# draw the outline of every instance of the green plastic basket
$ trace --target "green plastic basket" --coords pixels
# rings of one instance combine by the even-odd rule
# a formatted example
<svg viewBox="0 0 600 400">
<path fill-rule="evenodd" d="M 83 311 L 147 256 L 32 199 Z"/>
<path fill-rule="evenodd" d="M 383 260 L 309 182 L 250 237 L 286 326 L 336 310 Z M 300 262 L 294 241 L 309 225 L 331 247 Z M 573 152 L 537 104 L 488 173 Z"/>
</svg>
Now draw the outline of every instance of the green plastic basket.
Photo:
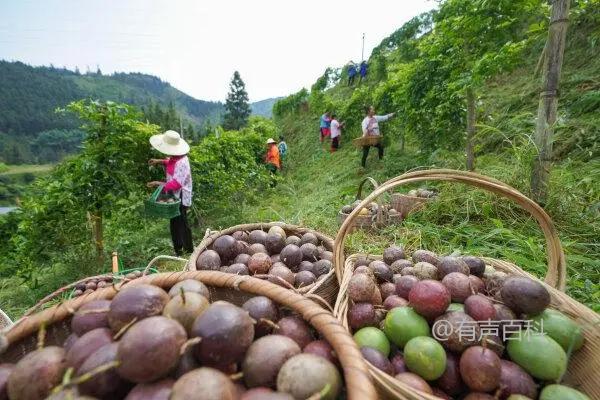
<svg viewBox="0 0 600 400">
<path fill-rule="evenodd" d="M 162 202 L 158 202 L 159 195 L 161 194 L 163 187 L 161 184 L 154 192 L 145 202 L 145 212 L 146 216 L 150 217 L 159 218 L 165 218 L 170 219 L 176 217 L 180 215 L 180 206 L 181 202 L 180 199 L 175 199 L 175 201 L 170 203 Z"/>
</svg>

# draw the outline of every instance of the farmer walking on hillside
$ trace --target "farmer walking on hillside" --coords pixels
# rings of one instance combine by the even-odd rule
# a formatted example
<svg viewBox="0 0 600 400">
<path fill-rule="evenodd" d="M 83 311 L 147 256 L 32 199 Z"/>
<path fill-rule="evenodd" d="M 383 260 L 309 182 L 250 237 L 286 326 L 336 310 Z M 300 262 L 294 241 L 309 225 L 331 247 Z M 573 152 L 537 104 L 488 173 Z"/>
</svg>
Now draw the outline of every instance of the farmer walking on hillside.
<svg viewBox="0 0 600 400">
<path fill-rule="evenodd" d="M 366 107 L 366 116 L 362 122 L 362 136 L 367 137 L 380 136 L 380 132 L 378 123 L 381 122 L 386 121 L 393 117 L 396 113 L 391 113 L 383 116 L 375 115 L 375 110 L 373 106 Z M 378 155 L 380 160 L 384 157 L 384 151 L 383 144 L 379 140 L 375 145 L 363 145 L 362 166 L 365 169 L 367 158 L 369 153 L 370 147 L 378 147 Z"/>
<path fill-rule="evenodd" d="M 274 176 L 281 167 L 280 157 L 279 150 L 276 143 L 274 139 L 270 138 L 266 141 L 267 145 L 267 151 L 265 157 L 265 161 L 267 168 L 271 173 Z M 276 184 L 276 179 L 273 177 L 273 180 L 270 187 L 274 187 Z"/>
<path fill-rule="evenodd" d="M 283 162 L 286 158 L 287 152 L 288 152 L 288 148 L 287 144 L 284 139 L 283 135 L 280 135 L 279 138 L 280 141 L 277 147 L 280 155 L 280 158 L 281 170 L 283 170 Z"/>
<path fill-rule="evenodd" d="M 357 72 L 357 68 L 355 63 L 352 61 L 350 61 L 348 65 L 348 71 L 347 69 L 348 77 L 348 86 L 352 86 L 354 82 Z"/>
<path fill-rule="evenodd" d="M 360 69 L 359 71 L 360 75 L 359 82 L 360 83 L 364 80 L 362 79 L 366 79 L 367 74 L 368 70 L 368 66 L 367 62 L 363 60 L 360 65 Z"/>
<path fill-rule="evenodd" d="M 330 150 L 332 153 L 336 151 L 339 147 L 339 143 L 341 135 L 341 131 L 344 126 L 345 123 L 343 122 L 340 123 L 337 119 L 337 117 L 334 113 L 332 116 L 331 126 L 330 131 L 331 129 L 331 148 Z"/>
<path fill-rule="evenodd" d="M 323 142 L 325 138 L 326 137 L 330 135 L 330 127 L 331 121 L 330 112 L 328 111 L 321 116 L 320 121 L 320 141 Z"/>
<path fill-rule="evenodd" d="M 171 193 L 177 198 L 181 200 L 180 207 L 180 215 L 170 219 L 170 231 L 175 253 L 179 256 L 185 253 L 193 253 L 193 246 L 191 230 L 187 218 L 187 212 L 192 203 L 192 179 L 190 165 L 187 155 L 190 148 L 187 142 L 175 131 L 169 130 L 163 134 L 155 135 L 150 138 L 150 144 L 155 149 L 170 157 L 163 159 L 150 159 L 148 163 L 151 165 L 164 165 L 166 173 L 166 182 L 156 181 L 149 182 L 146 186 L 151 187 L 163 186 L 162 191 L 165 193 Z"/>
</svg>

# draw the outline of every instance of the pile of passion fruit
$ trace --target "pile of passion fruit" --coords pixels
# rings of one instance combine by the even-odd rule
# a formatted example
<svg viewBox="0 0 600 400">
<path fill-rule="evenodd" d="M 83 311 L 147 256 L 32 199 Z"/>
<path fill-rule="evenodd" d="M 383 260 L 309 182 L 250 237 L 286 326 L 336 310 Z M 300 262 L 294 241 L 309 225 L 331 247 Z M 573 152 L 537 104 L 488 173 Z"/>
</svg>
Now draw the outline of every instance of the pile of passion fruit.
<svg viewBox="0 0 600 400">
<path fill-rule="evenodd" d="M 508 275 L 486 264 L 481 258 L 470 256 L 440 256 L 428 250 L 417 250 L 408 258 L 402 247 L 392 246 L 384 251 L 382 259 L 374 259 L 364 256 L 358 257 L 347 291 L 349 302 L 347 321 L 364 357 L 375 367 L 411 387 L 444 399 L 459 398 L 468 400 L 589 399 L 586 395 L 573 388 L 558 384 L 567 368 L 568 354 L 578 351 L 584 344 L 582 329 L 576 322 L 560 312 L 549 308 L 550 294 L 542 284 L 526 277 Z"/>
<path fill-rule="evenodd" d="M 184 399 L 209 400 L 257 399 L 286 400 L 315 398 L 336 399 L 343 395 L 344 389 L 337 357 L 329 343 L 319 337 L 303 319 L 263 296 L 250 297 L 240 306 L 224 301 L 211 301 L 211 292 L 202 282 L 186 279 L 176 284 L 167 292 L 159 287 L 147 284 L 125 285 L 112 300 L 96 300 L 85 304 L 76 311 L 71 320 L 71 333 L 61 346 L 44 346 L 43 341 L 15 364 L 0 364 L 0 400 L 77 399 L 177 400 Z"/>
<path fill-rule="evenodd" d="M 300 236 L 286 234 L 285 230 L 279 226 L 273 226 L 267 232 L 263 230 L 254 230 L 250 232 L 237 231 L 230 235 L 223 235 L 217 238 L 210 248 L 200 254 L 196 261 L 196 270 L 219 270 L 223 272 L 242 275 L 251 275 L 267 279 L 273 283 L 286 287 L 302 288 L 321 280 L 332 270 L 333 253 L 326 246 L 314 233 L 307 232 Z"/>
</svg>

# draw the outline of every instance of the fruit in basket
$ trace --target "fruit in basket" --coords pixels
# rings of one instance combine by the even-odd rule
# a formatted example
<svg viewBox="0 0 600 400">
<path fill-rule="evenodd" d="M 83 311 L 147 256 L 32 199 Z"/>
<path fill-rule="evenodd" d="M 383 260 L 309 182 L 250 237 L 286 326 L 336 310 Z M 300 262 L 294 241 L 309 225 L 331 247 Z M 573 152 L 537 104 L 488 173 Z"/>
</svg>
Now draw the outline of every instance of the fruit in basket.
<svg viewBox="0 0 600 400">
<path fill-rule="evenodd" d="M 383 305 L 386 310 L 390 310 L 397 307 L 407 306 L 409 304 L 408 301 L 401 297 L 396 295 L 393 295 L 389 296 L 384 300 Z"/>
<path fill-rule="evenodd" d="M 364 327 L 355 332 L 354 337 L 355 342 L 357 343 L 359 347 L 370 347 L 376 349 L 385 355 L 386 357 L 389 356 L 390 350 L 390 342 L 386 336 L 383 331 L 374 327 Z"/>
<path fill-rule="evenodd" d="M 349 325 L 353 330 L 357 330 L 364 327 L 369 326 L 376 326 L 378 321 L 376 313 L 375 308 L 372 303 L 363 302 L 365 303 L 354 303 L 349 306 L 348 315 L 348 319 Z"/>
<path fill-rule="evenodd" d="M 413 263 L 424 262 L 430 263 L 431 264 L 435 266 L 437 266 L 437 265 L 439 261 L 439 257 L 436 253 L 426 250 L 415 250 L 412 255 L 412 259 Z"/>
<path fill-rule="evenodd" d="M 322 259 L 317 261 L 313 264 L 313 268 L 312 272 L 317 276 L 325 275 L 326 274 L 331 270 L 332 270 L 333 266 L 331 262 L 327 260 Z"/>
<path fill-rule="evenodd" d="M 469 273 L 476 276 L 481 277 L 483 276 L 486 267 L 485 263 L 481 258 L 472 256 L 464 256 L 460 258 L 466 263 L 469 268 Z"/>
<path fill-rule="evenodd" d="M 383 261 L 388 265 L 390 265 L 396 261 L 401 259 L 405 259 L 405 253 L 403 248 L 399 246 L 391 246 L 387 248 L 386 248 L 383 253 Z"/>
<path fill-rule="evenodd" d="M 396 288 L 394 283 L 388 282 L 383 282 L 379 287 L 380 292 L 383 300 L 385 301 L 389 296 L 395 295 L 396 291 Z"/>
<path fill-rule="evenodd" d="M 114 368 L 110 369 L 94 375 L 89 379 L 78 386 L 81 394 L 102 398 L 117 398 L 122 396 L 126 391 L 128 385 L 125 380 L 120 377 Z M 95 369 L 116 361 L 117 355 L 118 343 L 110 343 L 98 349 L 88 357 L 77 371 L 77 376 L 82 376 L 90 373 Z"/>
<path fill-rule="evenodd" d="M 311 342 L 313 338 L 310 328 L 304 320 L 296 316 L 288 316 L 280 319 L 277 323 L 278 328 L 276 329 L 277 334 L 283 335 L 288 337 L 295 341 L 302 349 Z"/>
<path fill-rule="evenodd" d="M 454 272 L 459 272 L 466 275 L 470 275 L 470 271 L 469 267 L 463 259 L 458 257 L 449 256 L 445 256 L 440 258 L 438 264 L 436 265 L 439 271 L 440 278 L 444 277 L 448 274 Z"/>
<path fill-rule="evenodd" d="M 242 264 L 247 265 L 248 262 L 251 256 L 251 255 L 245 253 L 241 253 L 237 255 L 233 262 L 235 264 Z"/>
<path fill-rule="evenodd" d="M 187 279 L 182 281 L 181 281 L 172 286 L 168 293 L 171 298 L 181 294 L 182 289 L 185 293 L 190 292 L 194 292 L 199 294 L 203 296 L 208 300 L 210 300 L 210 292 L 207 286 L 203 283 L 197 280 L 193 279 Z"/>
<path fill-rule="evenodd" d="M 443 347 L 434 339 L 430 337 L 423 336 L 416 337 L 408 341 L 404 347 L 404 359 L 407 367 L 410 371 L 415 373 L 428 381 L 440 378 L 444 372 L 446 367 L 446 353 Z"/>
<path fill-rule="evenodd" d="M 185 293 L 182 289 L 182 293 L 172 298 L 165 306 L 162 314 L 166 317 L 178 321 L 190 335 L 192 326 L 196 318 L 204 312 L 208 308 L 209 304 L 208 300 L 203 296 L 198 293 L 192 292 Z"/>
<path fill-rule="evenodd" d="M 405 372 L 396 375 L 395 379 L 414 389 L 422 391 L 429 394 L 433 394 L 433 391 L 430 385 L 422 378 L 418 375 L 410 372 Z"/>
<path fill-rule="evenodd" d="M 222 366 L 240 361 L 253 340 L 255 334 L 253 321 L 246 310 L 223 301 L 218 301 L 210 305 L 195 321 L 192 328 L 192 336 L 201 338 L 195 349 L 195 353 L 198 359 L 203 365 Z"/>
<path fill-rule="evenodd" d="M 302 288 L 310 285 L 316 282 L 316 276 L 310 271 L 301 271 L 295 274 L 294 282 L 294 286 L 298 288 Z"/>
<path fill-rule="evenodd" d="M 110 301 L 106 300 L 95 300 L 81 306 L 75 313 L 71 321 L 71 330 L 75 335 L 80 336 L 94 329 L 99 328 L 108 327 L 108 318 L 107 314 L 109 309 Z"/>
<path fill-rule="evenodd" d="M 7 383 L 7 391 L 9 399 L 25 399 L 29 400 L 44 399 L 54 387 L 60 384 L 67 367 L 65 358 L 66 356 L 65 352 L 62 348 L 54 346 L 50 346 L 33 351 L 26 355 L 13 367 Z"/>
<path fill-rule="evenodd" d="M 287 393 L 276 392 L 269 388 L 262 387 L 258 388 L 253 388 L 248 390 L 243 393 L 239 400 L 294 400 L 294 397 Z"/>
<path fill-rule="evenodd" d="M 128 394 L 125 400 L 168 400 L 172 390 L 175 380 L 168 378 L 153 383 L 141 384 L 136 385 Z"/>
<path fill-rule="evenodd" d="M 264 253 L 257 253 L 252 255 L 248 263 L 248 269 L 251 274 L 267 274 L 272 265 L 272 261 L 268 255 Z"/>
<path fill-rule="evenodd" d="M 506 279 L 503 283 L 501 291 L 501 296 L 504 303 L 513 310 L 518 313 L 523 313 L 533 315 L 542 312 L 550 303 L 550 296 L 546 288 L 540 283 L 534 280 L 524 277 L 513 276 Z"/>
<path fill-rule="evenodd" d="M 218 270 L 221 265 L 221 259 L 219 255 L 216 251 L 212 250 L 207 250 L 199 255 L 196 261 L 196 268 L 199 270 Z"/>
<path fill-rule="evenodd" d="M 404 299 L 408 299 L 409 292 L 416 283 L 420 281 L 413 275 L 398 276 L 394 275 L 394 281 L 396 289 L 396 294 Z"/>
<path fill-rule="evenodd" d="M 531 318 L 534 324 L 534 327 L 542 331 L 553 339 L 562 346 L 565 351 L 569 351 L 570 347 L 573 351 L 577 351 L 584 345 L 584 339 L 581 327 L 570 318 L 558 311 L 550 309 L 546 309 L 541 313 Z"/>
<path fill-rule="evenodd" d="M 467 298 L 473 294 L 472 292 L 471 281 L 469 280 L 469 276 L 458 272 L 452 272 L 443 277 L 442 283 L 449 291 L 453 302 L 464 302 Z"/>
<path fill-rule="evenodd" d="M 341 208 L 341 212 L 345 214 L 349 214 L 353 211 L 354 207 L 353 209 L 352 205 L 345 205 Z"/>
<path fill-rule="evenodd" d="M 399 274 L 404 268 L 409 267 L 413 267 L 414 265 L 411 260 L 403 259 L 401 259 L 394 261 L 390 266 L 393 274 Z"/>
<path fill-rule="evenodd" d="M 265 242 L 265 246 L 270 254 L 276 254 L 280 253 L 282 249 L 286 246 L 286 240 L 285 236 L 277 232 L 272 232 L 267 235 Z"/>
<path fill-rule="evenodd" d="M 491 350 L 480 346 L 474 346 L 465 350 L 461 355 L 459 365 L 462 378 L 466 385 L 473 391 L 489 392 L 499 387 L 501 375 L 501 364 L 499 356 Z"/>
<path fill-rule="evenodd" d="M 491 300 L 484 296 L 479 294 L 475 294 L 477 295 L 472 295 L 467 298 L 464 303 L 464 310 L 466 314 L 470 316 L 477 321 L 496 320 L 496 310 Z"/>
<path fill-rule="evenodd" d="M 76 370 L 80 367 L 87 357 L 103 346 L 112 342 L 112 336 L 111 331 L 107 328 L 98 328 L 88 332 L 83 335 L 74 343 L 66 354 L 66 362 L 68 367 L 72 367 Z"/>
<path fill-rule="evenodd" d="M 328 342 L 324 340 L 315 340 L 306 345 L 303 349 L 303 353 L 313 354 L 324 358 L 337 365 L 339 364 L 339 360 L 338 360 L 334 350 Z"/>
<path fill-rule="evenodd" d="M 543 380 L 554 381 L 558 380 L 565 372 L 567 365 L 567 357 L 565 351 L 558 343 L 548 336 L 540 333 L 529 331 L 522 331 L 513 335 L 507 342 L 507 350 L 511 360 L 515 362 L 531 375 L 536 378 Z"/>
<path fill-rule="evenodd" d="M 268 272 L 269 276 L 268 280 L 271 282 L 279 285 L 285 287 L 293 286 L 295 281 L 295 276 L 293 272 L 288 268 L 282 264 L 280 265 L 273 265 Z"/>
<path fill-rule="evenodd" d="M 575 389 L 562 385 L 556 384 L 552 384 L 547 386 L 541 391 L 539 400 L 592 400 L 588 396 Z"/>
<path fill-rule="evenodd" d="M 410 339 L 420 336 L 430 336 L 430 330 L 427 321 L 410 307 L 400 307 L 390 310 L 387 314 L 384 323 L 384 329 L 385 334 L 390 341 L 402 349 Z"/>
<path fill-rule="evenodd" d="M 297 245 L 293 244 L 289 244 L 283 248 L 280 254 L 280 258 L 289 268 L 293 268 L 299 265 L 303 260 L 303 253 Z"/>
<path fill-rule="evenodd" d="M 452 353 L 446 353 L 446 366 L 444 372 L 435 382 L 436 386 L 449 395 L 456 396 L 467 390 L 460 374 L 459 359 L 457 356 Z"/>
<path fill-rule="evenodd" d="M 284 229 L 280 226 L 274 225 L 276 226 L 272 226 L 268 231 L 268 234 L 271 234 L 276 233 L 283 237 L 285 240 L 287 236 L 287 235 Z"/>
<path fill-rule="evenodd" d="M 500 395 L 504 398 L 514 394 L 520 394 L 528 397 L 532 399 L 537 399 L 537 385 L 530 375 L 515 363 L 507 360 L 501 360 Z"/>
<path fill-rule="evenodd" d="M 279 312 L 277 307 L 273 301 L 266 297 L 262 296 L 255 296 L 246 301 L 242 306 L 243 309 L 248 312 L 250 317 L 256 321 L 255 328 L 255 338 L 261 337 L 270 333 L 273 331 L 274 322 L 279 319 Z"/>
<path fill-rule="evenodd" d="M 420 279 L 430 280 L 437 280 L 439 276 L 439 272 L 437 267 L 427 262 L 418 262 L 412 267 L 411 271 L 413 275 Z M 403 273 L 409 269 L 410 267 L 403 269 Z"/>
<path fill-rule="evenodd" d="M 247 266 L 244 264 L 240 263 L 236 263 L 229 266 L 225 268 L 223 272 L 239 275 L 249 275 L 249 271 Z"/>
<path fill-rule="evenodd" d="M 255 244 L 250 245 L 247 250 L 248 254 L 253 255 L 259 253 L 267 254 L 268 256 L 268 251 L 264 245 L 260 243 L 253 243 Z"/>
<path fill-rule="evenodd" d="M 394 375 L 394 367 L 385 355 L 376 349 L 369 347 L 361 347 L 360 351 L 363 357 L 370 363 L 375 367 L 384 372 L 390 375 Z"/>
<path fill-rule="evenodd" d="M 283 364 L 290 358 L 301 353 L 301 349 L 295 341 L 285 336 L 276 334 L 266 336 L 257 340 L 249 347 L 242 363 L 242 371 L 245 384 L 249 388 L 262 386 L 271 387 L 275 387 L 276 383 L 277 375 Z"/>
<path fill-rule="evenodd" d="M 433 332 L 435 336 L 445 348 L 456 353 L 460 353 L 469 347 L 477 344 L 480 334 L 480 330 L 476 321 L 462 311 L 447 312 L 436 319 L 433 325 L 435 328 Z"/>
<path fill-rule="evenodd" d="M 190 399 L 201 400 L 226 399 L 236 399 L 238 395 L 237 389 L 227 375 L 215 369 L 206 367 L 201 367 L 185 374 L 174 383 L 169 400 L 186 400 Z"/>
<path fill-rule="evenodd" d="M 232 236 L 228 235 L 222 235 L 215 240 L 213 244 L 212 249 L 217 252 L 222 260 L 229 260 L 233 259 L 237 255 L 236 246 L 237 241 Z"/>
<path fill-rule="evenodd" d="M 411 306 L 416 312 L 425 317 L 433 319 L 443 314 L 449 306 L 451 299 L 450 293 L 446 287 L 441 282 L 433 280 L 423 280 L 415 284 L 410 291 L 408 299 Z"/>
<path fill-rule="evenodd" d="M 375 281 L 367 274 L 358 273 L 353 275 L 350 280 L 348 287 L 348 295 L 350 299 L 354 302 L 370 302 L 373 298 L 374 293 L 377 288 Z"/>
<path fill-rule="evenodd" d="M 265 245 L 266 241 L 267 233 L 262 230 L 258 229 L 259 230 L 254 230 L 250 232 L 248 239 L 248 242 L 250 245 L 255 244 L 260 244 Z"/>
<path fill-rule="evenodd" d="M 306 261 L 314 262 L 318 260 L 319 258 L 319 254 L 317 246 L 311 243 L 305 243 L 301 245 L 300 249 L 302 253 L 303 257 L 303 260 L 308 260 Z"/>
<path fill-rule="evenodd" d="M 324 358 L 311 354 L 304 353 L 292 357 L 285 362 L 279 371 L 277 378 L 277 391 L 288 393 L 297 399 L 306 399 L 321 392 L 320 399 L 327 400 L 332 400 L 337 399 L 342 387 L 342 381 L 340 373 L 334 364 Z"/>
<path fill-rule="evenodd" d="M 145 284 L 131 286 L 126 286 L 117 293 L 110 305 L 108 315 L 108 320 L 113 333 L 117 333 L 126 325 L 132 322 L 134 319 L 138 321 L 145 318 L 161 314 L 164 307 L 171 297 L 162 289 L 156 286 Z"/>
<path fill-rule="evenodd" d="M 379 283 L 387 282 L 391 282 L 393 279 L 393 274 L 390 268 L 387 264 L 380 260 L 375 260 L 370 263 L 368 267 L 372 270 L 375 277 Z"/>
<path fill-rule="evenodd" d="M 301 239 L 300 237 L 293 235 L 291 235 L 286 238 L 286 245 L 293 244 L 299 246 L 301 241 Z"/>
<path fill-rule="evenodd" d="M 315 234 L 311 232 L 308 232 L 302 235 L 300 244 L 302 245 L 308 243 L 312 244 L 316 246 L 319 244 L 319 240 Z"/>
</svg>

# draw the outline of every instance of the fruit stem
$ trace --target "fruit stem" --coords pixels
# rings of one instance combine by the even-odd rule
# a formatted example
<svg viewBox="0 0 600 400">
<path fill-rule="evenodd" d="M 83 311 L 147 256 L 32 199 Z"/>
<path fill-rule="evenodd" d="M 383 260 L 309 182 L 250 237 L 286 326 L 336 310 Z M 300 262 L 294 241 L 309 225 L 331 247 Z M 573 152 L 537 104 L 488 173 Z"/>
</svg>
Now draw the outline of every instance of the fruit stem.
<svg viewBox="0 0 600 400">
<path fill-rule="evenodd" d="M 113 340 L 118 340 L 133 324 L 137 321 L 137 317 L 135 317 L 128 323 L 124 326 L 114 335 Z"/>
<path fill-rule="evenodd" d="M 244 377 L 243 372 L 237 372 L 239 373 L 229 375 L 229 378 L 234 381 L 238 380 Z"/>
<path fill-rule="evenodd" d="M 271 320 L 264 318 L 260 318 L 259 321 L 264 323 L 270 326 L 274 329 L 280 329 L 279 325 L 274 322 Z"/>
<path fill-rule="evenodd" d="M 38 333 L 37 342 L 37 349 L 41 349 L 44 347 L 46 334 L 46 323 L 42 322 L 39 329 Z"/>
<path fill-rule="evenodd" d="M 180 294 L 182 298 L 182 301 L 184 305 L 186 304 L 185 291 L 183 287 L 181 287 L 180 290 Z"/>
<path fill-rule="evenodd" d="M 120 361 L 113 361 L 106 364 L 101 365 L 88 372 L 73 379 L 54 388 L 51 392 L 54 394 L 59 392 L 67 387 L 78 385 L 87 381 L 91 379 L 95 376 L 116 367 L 120 365 Z"/>
<path fill-rule="evenodd" d="M 203 338 L 199 337 L 195 337 L 186 341 L 182 346 L 180 350 L 180 355 L 183 355 L 189 348 L 190 347 L 201 342 Z"/>
<path fill-rule="evenodd" d="M 329 393 L 331 389 L 331 385 L 328 383 L 322 390 L 314 394 L 308 398 L 306 399 L 309 400 L 319 400 L 324 398 Z"/>
</svg>

